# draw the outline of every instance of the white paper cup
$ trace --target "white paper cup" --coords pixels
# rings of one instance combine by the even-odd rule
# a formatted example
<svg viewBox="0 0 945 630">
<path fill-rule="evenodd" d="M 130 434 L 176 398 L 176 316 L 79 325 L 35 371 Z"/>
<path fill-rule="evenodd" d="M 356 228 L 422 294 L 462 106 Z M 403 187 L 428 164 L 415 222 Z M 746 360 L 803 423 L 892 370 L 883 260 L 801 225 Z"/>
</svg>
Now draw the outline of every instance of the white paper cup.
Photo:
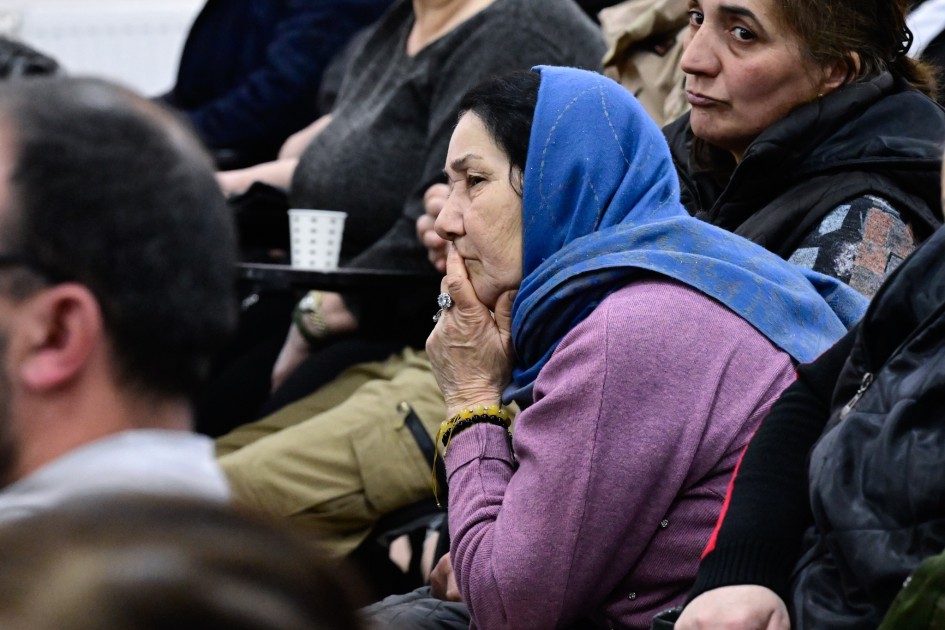
<svg viewBox="0 0 945 630">
<path fill-rule="evenodd" d="M 348 213 L 337 211 L 310 209 L 289 209 L 291 257 L 292 268 L 325 271 L 337 269 L 340 255 L 345 219 Z"/>
</svg>

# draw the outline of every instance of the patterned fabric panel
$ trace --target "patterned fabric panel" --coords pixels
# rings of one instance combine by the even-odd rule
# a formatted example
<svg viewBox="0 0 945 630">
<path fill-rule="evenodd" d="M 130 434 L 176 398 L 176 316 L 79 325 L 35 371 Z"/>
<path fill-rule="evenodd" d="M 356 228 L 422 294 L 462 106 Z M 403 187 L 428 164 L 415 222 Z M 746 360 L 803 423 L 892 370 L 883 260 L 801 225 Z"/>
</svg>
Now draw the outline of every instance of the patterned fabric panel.
<svg viewBox="0 0 945 630">
<path fill-rule="evenodd" d="M 898 266 L 916 246 L 911 230 L 902 220 L 899 213 L 884 200 L 874 196 L 864 196 L 836 208 L 806 237 L 790 259 L 793 263 L 834 277 L 846 283 L 867 297 L 873 296 L 886 276 Z"/>
</svg>

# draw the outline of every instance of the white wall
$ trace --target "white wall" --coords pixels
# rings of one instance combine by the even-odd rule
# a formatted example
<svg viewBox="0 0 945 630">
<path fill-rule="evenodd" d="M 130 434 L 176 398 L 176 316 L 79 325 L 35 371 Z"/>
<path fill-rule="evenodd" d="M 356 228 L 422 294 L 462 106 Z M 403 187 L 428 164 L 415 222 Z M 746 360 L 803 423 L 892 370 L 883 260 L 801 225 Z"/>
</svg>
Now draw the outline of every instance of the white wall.
<svg viewBox="0 0 945 630">
<path fill-rule="evenodd" d="M 97 75 L 119 81 L 151 96 L 167 90 L 173 83 L 184 37 L 204 0 L 0 0 L 0 33 L 23 41 L 56 58 L 69 73 Z"/>
</svg>

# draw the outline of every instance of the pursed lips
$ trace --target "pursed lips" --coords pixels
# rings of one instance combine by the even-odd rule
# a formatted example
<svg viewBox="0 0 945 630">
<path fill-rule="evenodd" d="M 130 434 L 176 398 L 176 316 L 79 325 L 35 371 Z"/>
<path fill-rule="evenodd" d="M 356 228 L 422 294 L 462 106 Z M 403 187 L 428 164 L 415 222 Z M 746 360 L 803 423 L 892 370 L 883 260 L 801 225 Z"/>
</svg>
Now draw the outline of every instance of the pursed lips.
<svg viewBox="0 0 945 630">
<path fill-rule="evenodd" d="M 459 247 L 456 247 L 456 250 L 460 257 L 467 266 L 468 270 L 468 264 L 478 262 L 476 258 L 468 258 Z M 455 240 L 454 245 L 455 247 Z"/>
<path fill-rule="evenodd" d="M 475 260 L 471 258 L 468 258 L 464 251 L 465 247 L 464 248 L 464 243 L 459 243 L 459 238 L 453 240 L 453 246 L 455 247 L 456 251 L 459 255 L 464 261 Z"/>
<path fill-rule="evenodd" d="M 686 93 L 687 99 L 690 105 L 694 107 L 702 107 L 722 104 L 723 102 L 713 98 L 693 91 L 687 90 Z"/>
</svg>

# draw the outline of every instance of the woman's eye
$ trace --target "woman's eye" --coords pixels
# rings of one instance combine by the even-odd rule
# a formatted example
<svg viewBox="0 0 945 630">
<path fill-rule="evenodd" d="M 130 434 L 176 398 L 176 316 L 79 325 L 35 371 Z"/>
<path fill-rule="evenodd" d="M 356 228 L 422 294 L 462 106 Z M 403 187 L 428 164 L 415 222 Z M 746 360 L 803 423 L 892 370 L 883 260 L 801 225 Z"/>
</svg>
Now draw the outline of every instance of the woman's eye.
<svg viewBox="0 0 945 630">
<path fill-rule="evenodd" d="M 736 40 L 743 41 L 752 41 L 756 39 L 755 34 L 749 30 L 741 26 L 737 26 L 732 29 L 732 33 Z"/>
<path fill-rule="evenodd" d="M 480 183 L 486 180 L 484 177 L 472 175 L 468 175 L 466 178 L 466 182 L 467 188 L 471 188 Z"/>
<path fill-rule="evenodd" d="M 688 11 L 689 21 L 690 25 L 695 26 L 699 26 L 703 23 L 704 19 L 704 14 L 701 12 L 693 9 Z"/>
</svg>

